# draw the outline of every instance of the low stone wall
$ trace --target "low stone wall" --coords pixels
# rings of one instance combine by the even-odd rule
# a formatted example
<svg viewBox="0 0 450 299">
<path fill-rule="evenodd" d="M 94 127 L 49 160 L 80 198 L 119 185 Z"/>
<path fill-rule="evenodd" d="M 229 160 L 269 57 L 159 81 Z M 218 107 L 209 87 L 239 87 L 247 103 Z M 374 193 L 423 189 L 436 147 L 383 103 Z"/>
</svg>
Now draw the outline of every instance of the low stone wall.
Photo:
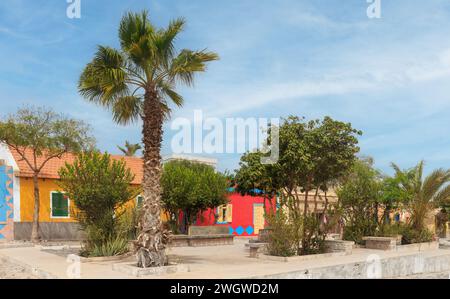
<svg viewBox="0 0 450 299">
<path fill-rule="evenodd" d="M 282 262 L 293 262 L 306 261 L 320 259 L 331 257 L 336 257 L 348 255 L 344 252 L 332 252 L 334 253 L 314 254 L 307 255 L 301 256 L 297 256 L 287 257 L 275 256 L 263 254 L 258 255 L 258 259 L 271 261 Z"/>
<path fill-rule="evenodd" d="M 290 272 L 251 277 L 247 277 L 251 279 L 356 279 L 379 278 L 392 278 L 405 277 L 418 274 L 439 273 L 446 271 L 450 271 L 450 254 L 447 250 L 443 250 L 441 254 L 433 254 L 419 253 L 400 256 L 381 258 L 376 264 L 373 260 L 367 261 L 369 256 L 358 261 L 343 263 L 321 267 L 306 267 Z M 375 264 L 379 265 L 380 272 L 374 272 Z"/>
<path fill-rule="evenodd" d="M 84 234 L 77 223 L 49 222 L 41 222 L 39 225 L 39 230 L 42 240 L 51 241 L 80 241 L 84 239 Z M 14 222 L 14 240 L 30 240 L 31 234 L 32 222 Z"/>
<path fill-rule="evenodd" d="M 418 252 L 430 250 L 434 250 L 439 249 L 439 242 L 427 242 L 425 243 L 419 243 L 403 245 L 396 246 L 395 251 L 402 252 Z"/>
<path fill-rule="evenodd" d="M 234 235 L 228 235 L 221 234 L 223 235 L 206 235 L 202 236 L 198 235 L 197 236 L 179 235 L 175 235 L 172 239 L 169 245 L 172 247 L 193 247 L 214 246 L 229 245 L 233 245 L 234 241 Z"/>
<path fill-rule="evenodd" d="M 356 243 L 352 241 L 348 241 L 333 239 L 326 239 L 324 243 L 326 253 L 341 252 L 345 252 L 346 256 L 352 254 L 352 251 L 355 244 Z"/>
<path fill-rule="evenodd" d="M 188 235 L 192 236 L 205 235 L 225 235 L 229 234 L 229 228 L 226 226 L 190 226 L 188 231 Z"/>
</svg>

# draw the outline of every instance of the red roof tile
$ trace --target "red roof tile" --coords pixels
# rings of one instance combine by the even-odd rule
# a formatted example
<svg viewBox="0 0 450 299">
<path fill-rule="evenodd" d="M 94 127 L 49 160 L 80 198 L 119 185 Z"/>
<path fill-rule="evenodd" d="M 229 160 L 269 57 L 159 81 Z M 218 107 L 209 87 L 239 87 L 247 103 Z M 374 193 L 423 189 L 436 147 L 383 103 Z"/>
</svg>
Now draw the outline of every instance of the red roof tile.
<svg viewBox="0 0 450 299">
<path fill-rule="evenodd" d="M 39 174 L 39 178 L 54 179 L 59 179 L 58 172 L 60 168 L 64 166 L 66 162 L 71 164 L 75 159 L 76 155 L 71 153 L 67 153 L 60 158 L 54 158 L 47 162 Z M 130 157 L 118 155 L 111 155 L 111 158 L 115 160 L 119 160 L 123 159 L 132 172 L 135 176 L 133 184 L 141 184 L 143 177 L 143 159 L 135 157 Z M 31 169 L 26 162 L 16 150 L 12 148 L 10 148 L 12 154 L 20 170 L 19 177 L 32 177 L 33 173 Z M 33 154 L 31 150 L 27 149 L 25 153 L 26 158 L 30 161 L 32 161 Z M 45 155 L 37 158 L 37 164 L 39 165 L 46 159 Z"/>
</svg>

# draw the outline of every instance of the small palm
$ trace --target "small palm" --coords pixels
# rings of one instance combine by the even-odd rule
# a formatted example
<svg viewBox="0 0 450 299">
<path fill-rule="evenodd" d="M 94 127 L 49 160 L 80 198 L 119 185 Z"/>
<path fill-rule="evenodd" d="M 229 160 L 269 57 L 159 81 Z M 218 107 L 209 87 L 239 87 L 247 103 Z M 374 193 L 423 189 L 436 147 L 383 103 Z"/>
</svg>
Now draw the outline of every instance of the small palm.
<svg viewBox="0 0 450 299">
<path fill-rule="evenodd" d="M 139 144 L 132 144 L 127 141 L 126 140 L 124 147 L 118 146 L 117 146 L 120 151 L 126 156 L 133 157 L 131 156 L 135 156 L 138 150 L 142 149 L 141 145 Z"/>
</svg>

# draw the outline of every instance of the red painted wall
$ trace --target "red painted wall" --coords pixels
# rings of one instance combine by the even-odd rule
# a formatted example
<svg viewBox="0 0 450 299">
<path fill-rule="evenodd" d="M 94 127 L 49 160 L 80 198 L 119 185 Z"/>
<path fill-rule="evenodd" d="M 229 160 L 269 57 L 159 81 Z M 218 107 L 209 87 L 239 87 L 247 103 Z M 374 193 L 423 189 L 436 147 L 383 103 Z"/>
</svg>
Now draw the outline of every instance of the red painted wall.
<svg viewBox="0 0 450 299">
<path fill-rule="evenodd" d="M 238 193 L 233 193 L 229 195 L 230 202 L 232 205 L 232 223 L 220 224 L 215 223 L 214 218 L 214 214 L 209 210 L 203 213 L 201 218 L 200 216 L 195 225 L 200 226 L 212 226 L 210 225 L 226 226 L 230 228 L 230 232 L 237 236 L 254 236 L 256 235 L 253 231 L 250 235 L 248 232 L 253 230 L 253 208 L 254 204 L 264 204 L 264 198 L 257 196 L 243 196 Z M 270 212 L 270 205 L 269 201 L 266 201 L 266 211 Z M 274 206 L 276 205 L 275 200 L 272 200 Z M 247 231 L 248 227 L 252 228 Z M 241 235 L 238 233 L 242 231 Z M 240 226 L 242 229 L 241 231 Z"/>
</svg>

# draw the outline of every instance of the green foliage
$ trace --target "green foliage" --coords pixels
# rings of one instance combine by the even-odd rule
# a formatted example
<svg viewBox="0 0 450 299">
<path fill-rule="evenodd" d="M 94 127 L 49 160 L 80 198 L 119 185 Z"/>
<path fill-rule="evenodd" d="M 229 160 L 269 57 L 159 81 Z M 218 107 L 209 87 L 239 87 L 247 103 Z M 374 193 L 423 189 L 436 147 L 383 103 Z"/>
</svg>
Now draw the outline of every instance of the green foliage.
<svg viewBox="0 0 450 299">
<path fill-rule="evenodd" d="M 0 141 L 5 143 L 22 153 L 24 148 L 30 149 L 38 157 L 44 156 L 48 160 L 54 157 L 58 157 L 67 152 L 78 152 L 83 150 L 92 148 L 94 145 L 94 139 L 89 134 L 90 128 L 81 121 L 75 120 L 56 113 L 50 109 L 43 107 L 25 107 L 18 110 L 16 114 L 10 116 L 4 121 L 0 121 Z M 41 169 L 42 165 L 35 166 L 32 161 L 28 161 L 33 171 Z"/>
<path fill-rule="evenodd" d="M 427 242 L 431 242 L 433 239 L 433 233 L 427 229 L 418 230 L 409 224 L 405 223 L 398 223 L 394 224 L 387 225 L 387 224 L 380 226 L 379 230 L 376 235 L 386 237 L 395 237 L 399 235 L 402 236 L 402 244 L 410 244 Z"/>
<path fill-rule="evenodd" d="M 415 229 L 415 228 L 408 225 L 403 225 L 405 226 L 401 226 L 399 233 L 402 237 L 402 244 L 411 244 L 416 243 L 431 242 L 433 239 L 433 233 L 426 228 L 424 228 L 420 230 Z"/>
<path fill-rule="evenodd" d="M 75 216 L 81 226 L 87 233 L 86 250 L 90 251 L 96 248 L 105 248 L 101 246 L 113 246 L 117 245 L 119 236 L 126 238 L 122 234 L 118 232 L 118 223 L 121 218 L 122 214 L 120 210 L 126 202 L 136 194 L 136 189 L 131 186 L 134 176 L 126 166 L 125 162 L 120 160 L 112 160 L 109 154 L 102 154 L 96 151 L 81 153 L 71 165 L 67 163 L 59 170 L 60 180 L 59 185 L 76 205 Z"/>
<path fill-rule="evenodd" d="M 309 121 L 293 116 L 284 119 L 278 130 L 279 134 L 279 158 L 276 163 L 266 165 L 261 163 L 262 154 L 258 152 L 244 155 L 241 159 L 240 168 L 236 174 L 236 181 L 238 185 L 238 190 L 245 193 L 254 188 L 258 188 L 270 194 L 279 194 L 281 207 L 287 207 L 289 221 L 296 223 L 302 223 L 302 243 L 297 250 L 301 255 L 320 251 L 322 242 L 326 231 L 320 227 L 322 220 L 316 217 L 317 198 L 316 194 L 320 190 L 326 193 L 340 178 L 346 174 L 355 161 L 355 156 L 359 149 L 357 145 L 358 141 L 357 137 L 361 132 L 352 128 L 351 124 L 336 121 L 327 116 L 322 120 L 315 120 Z M 270 128 L 267 144 L 271 144 L 271 132 L 276 128 Z M 310 207 L 310 201 L 314 201 L 314 211 Z M 328 202 L 326 198 L 326 214 L 328 210 Z"/>
<path fill-rule="evenodd" d="M 227 194 L 227 190 L 229 183 L 226 175 L 215 171 L 213 167 L 201 163 L 197 163 L 183 160 L 167 162 L 164 166 L 161 182 L 163 190 L 162 196 L 162 200 L 166 208 L 176 221 L 178 218 L 179 211 L 183 211 L 187 221 L 187 225 L 192 224 L 200 212 L 228 203 Z"/>
<path fill-rule="evenodd" d="M 130 240 L 135 240 L 138 234 L 138 228 L 137 230 L 139 218 L 142 212 L 142 208 L 137 206 L 135 207 L 128 207 L 121 213 L 117 223 L 117 228 L 116 230 L 120 235 L 125 236 Z"/>
<path fill-rule="evenodd" d="M 114 238 L 105 240 L 103 243 L 94 243 L 89 247 L 83 247 L 80 255 L 86 257 L 106 257 L 123 255 L 129 251 L 129 239 L 124 236 L 118 235 Z"/>
<path fill-rule="evenodd" d="M 294 223 L 291 218 L 290 220 L 287 216 L 283 211 L 284 210 L 280 210 L 275 213 L 270 213 L 266 215 L 266 219 L 269 226 L 270 230 L 267 236 L 267 250 L 269 255 L 287 257 L 296 255 L 301 239 L 301 227 L 302 223 L 300 222 Z"/>
<path fill-rule="evenodd" d="M 411 225 L 419 232 L 424 231 L 425 227 L 424 222 L 428 213 L 435 208 L 445 205 L 450 199 L 450 170 L 438 169 L 433 171 L 427 177 L 423 178 L 423 173 L 424 163 L 422 160 L 419 164 L 411 169 L 401 170 L 396 164 L 391 164 L 395 171 L 395 177 L 399 182 L 399 186 L 406 199 L 406 208 L 411 212 Z"/>
<path fill-rule="evenodd" d="M 378 206 L 381 187 L 379 171 L 374 170 L 371 159 L 361 159 L 354 164 L 349 174 L 343 181 L 337 192 L 339 198 L 339 202 L 345 224 L 344 231 L 344 239 L 354 241 L 361 244 L 363 236 L 369 236 L 374 234 L 378 224 Z"/>
<path fill-rule="evenodd" d="M 238 170 L 236 170 L 234 179 L 233 181 L 236 187 L 236 191 L 243 195 L 258 195 L 264 197 L 264 211 L 266 211 L 266 201 L 269 201 L 269 205 L 273 207 L 273 201 L 280 187 L 278 183 L 278 176 L 274 175 L 275 169 L 270 165 L 264 164 L 261 162 L 264 156 L 264 154 L 258 151 L 256 152 L 248 152 L 241 157 Z M 255 194 L 255 189 L 262 191 L 262 194 Z"/>
</svg>

